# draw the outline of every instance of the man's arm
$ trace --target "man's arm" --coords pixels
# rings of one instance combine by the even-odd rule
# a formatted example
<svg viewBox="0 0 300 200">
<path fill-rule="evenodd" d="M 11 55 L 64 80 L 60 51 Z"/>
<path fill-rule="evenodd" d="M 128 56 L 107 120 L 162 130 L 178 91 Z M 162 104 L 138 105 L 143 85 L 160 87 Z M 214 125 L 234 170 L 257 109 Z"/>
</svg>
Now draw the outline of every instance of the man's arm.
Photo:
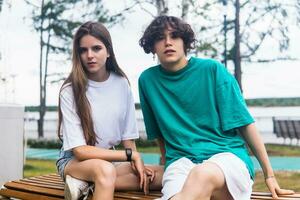
<svg viewBox="0 0 300 200">
<path fill-rule="evenodd" d="M 160 137 L 160 138 L 157 139 L 157 142 L 160 149 L 161 155 L 160 161 L 160 165 L 165 165 L 165 148 L 164 139 Z"/>
<path fill-rule="evenodd" d="M 279 194 L 291 194 L 295 193 L 291 190 L 285 190 L 280 188 L 277 182 L 267 154 L 264 144 L 260 135 L 254 123 L 247 125 L 240 128 L 240 131 L 242 135 L 252 151 L 255 156 L 259 162 L 262 169 L 265 177 L 265 181 L 267 186 L 271 192 L 273 198 L 277 198 L 278 193 Z"/>
</svg>

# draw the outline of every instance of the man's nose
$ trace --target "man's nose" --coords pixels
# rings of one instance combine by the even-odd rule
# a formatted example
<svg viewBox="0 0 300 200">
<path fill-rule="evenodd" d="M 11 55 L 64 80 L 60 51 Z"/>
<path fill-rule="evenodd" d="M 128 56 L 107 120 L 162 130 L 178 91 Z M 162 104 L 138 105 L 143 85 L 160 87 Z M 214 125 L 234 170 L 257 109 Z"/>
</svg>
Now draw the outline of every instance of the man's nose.
<svg viewBox="0 0 300 200">
<path fill-rule="evenodd" d="M 170 46 L 171 44 L 171 37 L 170 36 L 166 36 L 165 39 L 165 44 L 166 46 Z"/>
</svg>

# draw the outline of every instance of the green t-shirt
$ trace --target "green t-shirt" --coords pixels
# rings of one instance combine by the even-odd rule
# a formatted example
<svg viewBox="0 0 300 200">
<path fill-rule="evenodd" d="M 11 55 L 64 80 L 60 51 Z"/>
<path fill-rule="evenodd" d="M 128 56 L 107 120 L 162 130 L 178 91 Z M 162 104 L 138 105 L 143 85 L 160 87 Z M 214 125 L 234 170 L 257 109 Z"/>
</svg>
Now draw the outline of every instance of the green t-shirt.
<svg viewBox="0 0 300 200">
<path fill-rule="evenodd" d="M 226 69 L 222 64 L 214 60 L 208 59 L 203 59 L 192 57 L 186 66 L 180 70 L 175 72 L 171 72 L 167 71 L 159 65 L 149 68 L 142 73 L 139 79 L 139 85 L 140 101 L 145 123 L 148 139 L 155 139 L 159 137 L 164 138 L 166 153 L 166 163 L 165 168 L 173 162 L 182 157 L 186 157 L 195 163 L 201 163 L 205 160 L 218 153 L 226 152 L 230 152 L 236 155 L 244 161 L 252 178 L 254 177 L 254 170 L 253 165 L 246 148 L 244 141 L 238 132 L 237 128 L 243 126 L 253 123 L 254 121 L 248 111 L 238 85 L 235 79 Z"/>
</svg>

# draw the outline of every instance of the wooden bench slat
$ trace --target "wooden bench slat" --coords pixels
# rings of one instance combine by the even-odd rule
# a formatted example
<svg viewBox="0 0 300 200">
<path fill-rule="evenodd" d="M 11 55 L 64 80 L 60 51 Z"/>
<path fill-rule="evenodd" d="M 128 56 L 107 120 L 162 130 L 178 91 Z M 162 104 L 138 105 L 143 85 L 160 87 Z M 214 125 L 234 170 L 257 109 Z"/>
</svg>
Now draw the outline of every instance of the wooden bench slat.
<svg viewBox="0 0 300 200">
<path fill-rule="evenodd" d="M 13 189 L 25 192 L 34 193 L 51 196 L 58 197 L 62 197 L 64 196 L 64 192 L 63 190 L 51 189 L 43 187 L 33 186 L 23 184 L 19 183 L 11 182 L 9 182 L 4 185 L 7 188 L 12 190 Z"/>
<path fill-rule="evenodd" d="M 26 185 L 29 185 L 41 187 L 53 189 L 57 189 L 64 190 L 64 184 L 51 184 L 53 183 L 48 184 L 37 182 L 33 182 L 29 180 L 23 180 L 21 181 L 13 181 L 14 183 L 18 183 Z"/>
<path fill-rule="evenodd" d="M 252 192 L 252 195 L 263 196 L 271 196 L 271 193 L 267 192 Z M 300 193 L 296 193 L 292 195 L 280 195 L 283 197 L 290 197 L 299 198 L 300 200 Z"/>
<path fill-rule="evenodd" d="M 26 200 L 60 200 L 64 199 L 63 197 L 61 198 L 55 197 L 44 195 L 39 194 L 31 193 L 20 191 L 13 189 L 1 189 L 0 191 L 0 195 L 8 197 L 11 197 Z"/>
<path fill-rule="evenodd" d="M 34 177 L 22 179 L 16 181 L 8 182 L 3 186 L 7 187 L 0 190 L 0 195 L 10 197 L 28 200 L 60 200 L 64 199 L 64 184 L 58 174 L 54 174 L 47 175 Z M 160 191 L 151 191 L 149 195 L 145 196 L 143 192 L 133 191 L 117 191 L 114 195 L 114 200 L 134 200 L 153 200 L 160 197 L 161 195 Z M 253 192 L 251 196 L 251 200 L 272 200 L 271 194 L 266 192 Z M 278 200 L 300 200 L 300 193 L 292 195 L 285 195 L 281 196 Z M 87 199 L 91 200 L 91 196 Z"/>
<path fill-rule="evenodd" d="M 15 182 L 23 182 L 32 183 L 36 183 L 44 185 L 60 186 L 64 186 L 64 183 L 62 182 L 58 182 L 50 181 L 52 182 L 36 179 L 22 179 L 24 180 L 14 181 Z"/>
</svg>

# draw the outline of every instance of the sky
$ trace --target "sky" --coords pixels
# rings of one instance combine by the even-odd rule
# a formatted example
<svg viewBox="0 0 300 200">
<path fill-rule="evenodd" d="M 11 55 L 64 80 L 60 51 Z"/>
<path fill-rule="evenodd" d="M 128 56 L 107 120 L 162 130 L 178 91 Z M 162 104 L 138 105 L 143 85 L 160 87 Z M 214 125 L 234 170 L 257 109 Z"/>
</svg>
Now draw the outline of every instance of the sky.
<svg viewBox="0 0 300 200">
<path fill-rule="evenodd" d="M 5 4 L 0 15 L 0 50 L 1 54 L 0 65 L 0 103 L 16 103 L 24 105 L 39 105 L 39 39 L 38 34 L 34 32 L 30 19 L 30 9 L 23 0 L 11 0 L 11 7 L 9 10 Z M 243 89 L 245 98 L 286 97 L 300 97 L 300 61 L 284 61 L 274 63 L 262 64 L 255 63 L 251 64 L 243 63 Z M 138 11 L 133 13 L 128 14 L 123 26 L 119 25 L 110 28 L 115 52 L 119 64 L 129 78 L 134 96 L 135 101 L 139 103 L 137 84 L 138 78 L 142 71 L 149 67 L 157 64 L 157 60 L 153 60 L 152 55 L 144 53 L 142 49 L 137 43 L 142 34 L 143 29 L 149 24 L 152 19 L 150 15 Z M 49 69 L 54 72 L 63 72 L 68 73 L 71 68 L 70 62 L 66 61 L 61 61 L 59 56 L 51 57 Z M 291 39 L 289 55 L 300 58 L 300 40 L 296 37 L 300 34 L 299 30 L 294 28 L 291 32 Z M 47 96 L 47 105 L 57 105 L 58 93 L 61 84 L 49 84 Z M 116 4 L 117 0 L 106 1 L 108 6 L 112 10 L 120 8 L 121 4 Z M 271 52 L 273 47 L 271 42 L 261 52 L 267 54 Z"/>
</svg>

